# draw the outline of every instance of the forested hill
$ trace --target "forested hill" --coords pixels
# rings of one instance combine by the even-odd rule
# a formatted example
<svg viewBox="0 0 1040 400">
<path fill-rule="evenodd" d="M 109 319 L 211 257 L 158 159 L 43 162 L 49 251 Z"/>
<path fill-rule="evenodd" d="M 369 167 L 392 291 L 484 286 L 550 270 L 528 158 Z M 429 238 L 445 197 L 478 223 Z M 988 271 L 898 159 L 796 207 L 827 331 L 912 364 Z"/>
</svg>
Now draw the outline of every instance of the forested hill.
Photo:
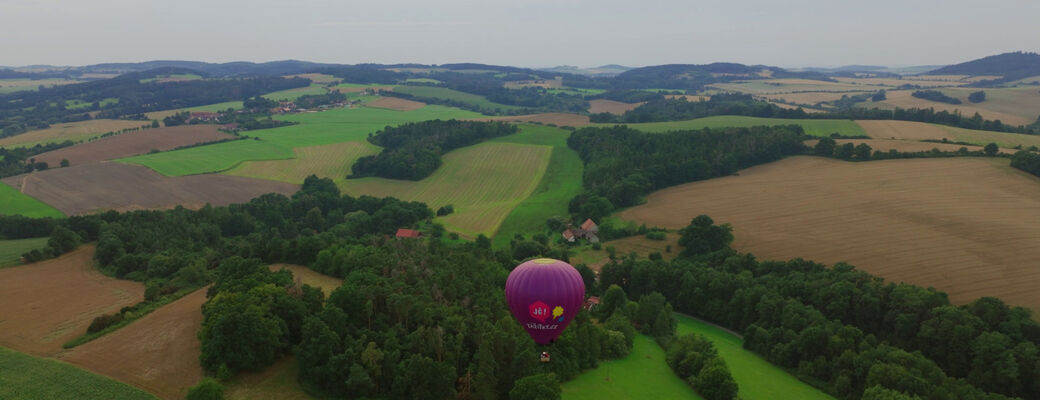
<svg viewBox="0 0 1040 400">
<path fill-rule="evenodd" d="M 750 66 L 736 63 L 713 63 L 704 65 L 678 64 L 651 66 L 633 69 L 624 72 L 613 78 L 613 86 L 620 89 L 649 88 L 689 89 L 696 90 L 702 89 L 705 84 L 737 80 L 779 78 L 798 78 L 830 81 L 831 79 L 821 73 L 813 72 L 793 72 L 777 67 L 757 65 Z"/>
<path fill-rule="evenodd" d="M 1040 54 L 1027 52 L 1012 52 L 987 57 L 941 68 L 925 73 L 929 75 L 971 75 L 975 76 L 986 75 L 1002 76 L 1002 79 L 986 82 L 993 83 L 1005 82 L 1040 75 Z"/>
</svg>

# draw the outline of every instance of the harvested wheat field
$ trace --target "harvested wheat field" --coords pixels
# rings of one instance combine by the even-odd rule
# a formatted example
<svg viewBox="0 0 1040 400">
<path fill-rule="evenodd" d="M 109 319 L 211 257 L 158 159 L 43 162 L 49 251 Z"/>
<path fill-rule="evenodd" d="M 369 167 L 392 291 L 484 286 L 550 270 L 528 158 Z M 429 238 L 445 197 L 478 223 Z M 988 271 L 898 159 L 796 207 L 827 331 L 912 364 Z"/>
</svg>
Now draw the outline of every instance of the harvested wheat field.
<svg viewBox="0 0 1040 400">
<path fill-rule="evenodd" d="M 603 99 L 589 100 L 589 113 L 609 113 L 619 115 L 636 108 L 644 103 L 627 103 Z"/>
<path fill-rule="evenodd" d="M 1002 148 L 1012 148 L 1020 145 L 1024 147 L 1035 146 L 1040 146 L 1040 136 L 988 131 L 974 130 L 910 121 L 873 120 L 873 121 L 862 120 L 857 122 L 870 137 L 878 139 L 929 140 L 940 140 L 945 138 L 950 141 L 984 145 L 990 143 L 996 143 Z"/>
<path fill-rule="evenodd" d="M 706 213 L 717 222 L 733 224 L 737 250 L 754 253 L 758 258 L 782 260 L 799 257 L 829 264 L 843 261 L 893 282 L 903 281 L 946 291 L 954 303 L 964 303 L 982 296 L 996 296 L 1009 303 L 1040 311 L 1040 270 L 1037 266 L 1040 248 L 1040 178 L 1009 167 L 1007 159 L 963 158 L 895 160 L 856 163 L 804 156 L 795 157 L 741 171 L 739 175 L 677 186 L 652 193 L 646 204 L 626 210 L 620 215 L 627 219 L 670 228 L 681 228 L 697 215 Z"/>
<path fill-rule="evenodd" d="M 538 114 L 534 114 L 514 116 L 507 116 L 471 119 L 477 121 L 493 121 L 516 122 L 535 122 L 548 125 L 551 124 L 558 126 L 568 126 L 577 127 L 589 125 L 590 121 L 588 116 L 566 113 L 542 113 Z"/>
<path fill-rule="evenodd" d="M 218 131 L 218 125 L 187 125 L 165 128 L 149 129 L 112 136 L 102 139 L 44 153 L 36 156 L 36 160 L 46 162 L 52 167 L 57 167 L 62 159 L 66 159 L 73 165 L 79 165 L 149 153 L 153 150 L 165 151 L 184 146 L 235 138 L 234 135 Z"/>
<path fill-rule="evenodd" d="M 190 208 L 198 208 L 206 204 L 219 205 L 245 202 L 264 193 L 276 192 L 288 195 L 297 191 L 298 185 L 257 179 L 214 174 L 177 177 L 165 177 L 146 167 L 112 162 L 92 164 L 55 169 L 5 178 L 3 182 L 58 209 L 67 215 L 78 215 L 104 210 L 169 209 L 179 205 Z"/>
<path fill-rule="evenodd" d="M 198 383 L 204 375 L 199 360 L 201 344 L 197 336 L 203 320 L 201 308 L 206 300 L 206 288 L 197 290 L 159 309 L 124 327 L 62 354 L 59 358 L 93 372 L 125 382 L 145 390 L 164 399 L 183 399 L 190 387 Z"/>
<path fill-rule="evenodd" d="M 366 106 L 371 107 L 388 109 L 400 111 L 409 111 L 418 109 L 423 107 L 427 104 L 420 102 L 401 98 L 391 97 L 380 97 L 365 104 Z"/>
<path fill-rule="evenodd" d="M 95 120 L 56 124 L 46 129 L 32 131 L 0 139 L 0 146 L 5 147 L 32 145 L 39 143 L 56 143 L 68 140 L 77 141 L 93 138 L 109 132 L 132 128 L 138 128 L 143 125 L 147 125 L 147 121 L 132 121 L 99 119 Z"/>
<path fill-rule="evenodd" d="M 142 283 L 111 278 L 103 275 L 93 267 L 94 246 L 85 245 L 58 258 L 22 266 L 0 269 L 0 329 L 0 346 L 37 356 L 52 356 L 61 351 L 64 343 L 84 333 L 94 318 L 102 314 L 118 312 L 122 308 L 143 301 L 144 287 Z"/>
<path fill-rule="evenodd" d="M 275 180 L 290 183 L 302 184 L 305 179 L 312 174 L 317 176 L 340 180 L 351 174 L 351 167 L 358 158 L 379 153 L 380 148 L 363 141 L 356 141 L 317 146 L 299 147 L 293 149 L 295 158 L 283 160 L 251 161 L 244 162 L 237 167 L 223 173 L 229 175 Z"/>
<path fill-rule="evenodd" d="M 982 151 L 984 147 L 973 145 L 964 145 L 949 143 L 943 143 L 923 142 L 910 140 L 872 139 L 835 139 L 838 146 L 842 145 L 846 143 L 851 143 L 857 145 L 864 143 L 871 147 L 872 151 L 881 151 L 886 152 L 890 150 L 895 150 L 901 152 L 928 152 L 937 149 L 943 152 L 956 152 L 962 147 L 966 148 L 970 151 Z M 1014 154 L 1017 150 L 1013 149 L 1001 148 L 1000 152 L 1006 154 Z M 808 146 L 815 146 L 818 140 L 814 139 L 803 142 Z"/>
</svg>

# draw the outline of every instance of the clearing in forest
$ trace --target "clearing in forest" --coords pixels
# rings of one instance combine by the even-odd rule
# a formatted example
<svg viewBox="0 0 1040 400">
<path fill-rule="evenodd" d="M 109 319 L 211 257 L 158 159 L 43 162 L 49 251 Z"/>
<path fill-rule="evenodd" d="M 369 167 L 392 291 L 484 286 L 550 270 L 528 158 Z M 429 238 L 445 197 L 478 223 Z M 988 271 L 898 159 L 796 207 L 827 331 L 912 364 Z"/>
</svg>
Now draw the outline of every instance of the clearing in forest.
<svg viewBox="0 0 1040 400">
<path fill-rule="evenodd" d="M 683 380 L 678 377 L 666 363 L 666 352 L 649 336 L 638 334 L 629 354 L 623 358 L 615 360 L 601 361 L 597 368 L 582 373 L 572 380 L 561 383 L 563 400 L 621 399 L 703 399 Z"/>
<path fill-rule="evenodd" d="M 289 195 L 299 190 L 297 185 L 266 180 L 212 174 L 170 178 L 162 176 L 145 167 L 111 162 L 93 164 L 54 169 L 11 177 L 2 180 L 8 185 L 24 188 L 24 193 L 33 196 L 68 215 L 77 215 L 106 210 L 126 211 L 144 209 L 162 209 L 173 208 L 179 205 L 189 208 L 199 208 L 206 204 L 221 205 L 246 202 L 262 194 L 274 192 Z"/>
<path fill-rule="evenodd" d="M 100 315 L 118 312 L 121 308 L 141 302 L 144 297 L 144 287 L 142 283 L 106 277 L 93 267 L 94 246 L 85 245 L 58 258 L 27 265 L 0 269 L 0 304 L 4 305 L 0 310 L 0 346 L 37 356 L 52 356 L 61 351 L 64 343 L 85 333 L 92 320 Z"/>
<path fill-rule="evenodd" d="M 1040 310 L 1040 270 L 1034 268 L 1040 249 L 1035 243 L 1040 234 L 1040 226 L 1034 216 L 1040 215 L 1040 178 L 1010 167 L 1006 158 L 951 158 L 848 162 L 816 157 L 799 156 L 743 170 L 737 175 L 671 187 L 651 194 L 645 204 L 621 212 L 622 218 L 669 228 L 681 228 L 700 213 L 711 216 L 717 223 L 730 223 L 734 228 L 735 248 L 763 259 L 784 260 L 798 257 L 828 264 L 843 261 L 893 282 L 904 282 L 933 287 L 949 293 L 951 301 L 962 304 L 984 296 L 996 296 L 1010 304 Z"/>
<path fill-rule="evenodd" d="M 364 194 L 380 197 L 392 196 L 403 200 L 424 202 L 434 209 L 450 204 L 454 206 L 455 213 L 438 219 L 451 230 L 474 237 L 482 233 L 491 237 L 510 211 L 532 193 L 542 178 L 550 158 L 552 147 L 503 143 L 483 143 L 454 150 L 442 156 L 443 164 L 430 176 L 419 181 L 395 180 L 371 177 L 338 182 L 342 192 L 357 196 Z"/>
</svg>

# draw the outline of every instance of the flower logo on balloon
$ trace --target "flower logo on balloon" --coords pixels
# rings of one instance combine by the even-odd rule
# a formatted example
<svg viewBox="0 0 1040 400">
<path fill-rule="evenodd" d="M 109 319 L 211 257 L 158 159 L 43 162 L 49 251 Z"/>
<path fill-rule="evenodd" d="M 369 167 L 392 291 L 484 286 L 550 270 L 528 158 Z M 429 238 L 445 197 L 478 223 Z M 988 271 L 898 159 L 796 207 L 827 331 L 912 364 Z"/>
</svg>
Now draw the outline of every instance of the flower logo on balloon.
<svg viewBox="0 0 1040 400">
<path fill-rule="evenodd" d="M 529 312 L 531 317 L 543 323 L 549 318 L 549 306 L 541 301 L 537 301 L 529 305 Z"/>
<path fill-rule="evenodd" d="M 558 306 L 553 309 L 553 310 L 552 314 L 554 319 L 558 322 L 562 322 L 563 320 L 563 316 L 564 310 L 562 306 Z"/>
</svg>

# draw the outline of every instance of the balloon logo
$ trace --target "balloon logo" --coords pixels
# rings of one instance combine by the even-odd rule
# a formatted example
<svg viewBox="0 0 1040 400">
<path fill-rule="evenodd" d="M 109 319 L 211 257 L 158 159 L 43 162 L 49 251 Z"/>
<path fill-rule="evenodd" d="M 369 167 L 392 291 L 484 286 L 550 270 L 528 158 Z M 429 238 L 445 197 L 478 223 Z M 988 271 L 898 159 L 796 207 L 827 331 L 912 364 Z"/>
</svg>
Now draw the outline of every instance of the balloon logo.
<svg viewBox="0 0 1040 400">
<path fill-rule="evenodd" d="M 554 259 L 542 258 L 525 262 L 516 267 L 508 277 L 505 290 L 508 304 L 513 315 L 536 343 L 543 345 L 555 341 L 578 312 L 584 299 L 585 289 L 581 276 L 570 264 Z"/>
</svg>

